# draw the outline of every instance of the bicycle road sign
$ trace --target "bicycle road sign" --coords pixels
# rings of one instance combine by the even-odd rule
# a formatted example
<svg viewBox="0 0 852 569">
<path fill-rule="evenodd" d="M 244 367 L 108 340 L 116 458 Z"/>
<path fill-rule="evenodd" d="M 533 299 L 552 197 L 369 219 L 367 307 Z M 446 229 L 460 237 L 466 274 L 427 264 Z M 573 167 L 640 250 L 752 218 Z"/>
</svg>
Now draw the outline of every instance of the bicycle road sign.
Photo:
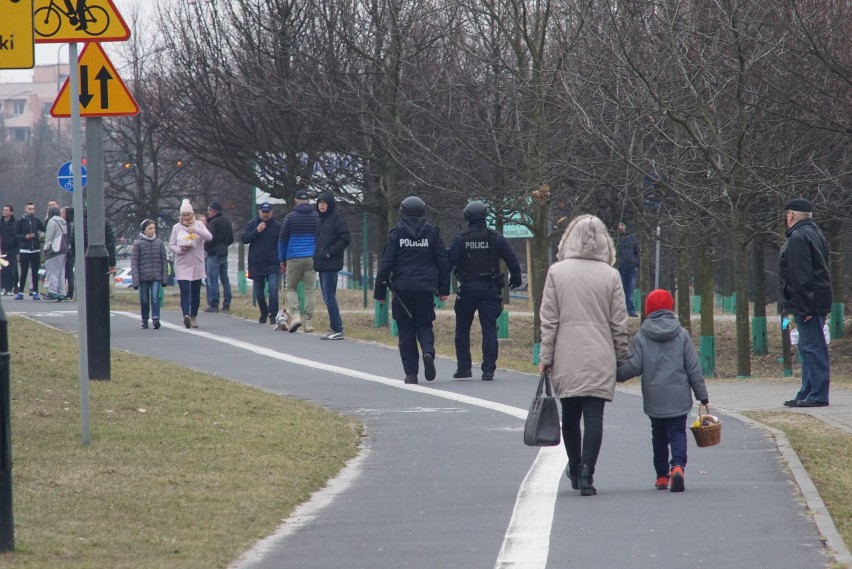
<svg viewBox="0 0 852 569">
<path fill-rule="evenodd" d="M 61 189 L 72 193 L 74 189 L 73 182 L 73 163 L 69 161 L 61 165 L 57 172 L 57 181 Z M 87 184 L 87 170 L 85 165 L 81 165 L 81 185 L 85 188 Z"/>
<path fill-rule="evenodd" d="M 130 36 L 130 30 L 111 0 L 75 0 L 72 4 L 78 8 L 72 12 L 68 10 L 64 0 L 35 0 L 33 23 L 35 34 L 35 43 L 49 43 L 126 41 Z"/>
<path fill-rule="evenodd" d="M 34 67 L 34 35 L 32 22 L 33 6 L 32 0 L 0 0 L 2 8 L 3 21 L 0 25 L 0 69 L 28 69 Z"/>
<path fill-rule="evenodd" d="M 92 42 L 85 45 L 78 59 L 79 75 L 80 79 L 79 94 L 80 116 L 85 117 L 135 115 L 139 113 L 138 105 L 111 62 L 99 44 Z M 52 117 L 70 117 L 71 111 L 70 79 L 66 79 L 50 111 Z"/>
</svg>

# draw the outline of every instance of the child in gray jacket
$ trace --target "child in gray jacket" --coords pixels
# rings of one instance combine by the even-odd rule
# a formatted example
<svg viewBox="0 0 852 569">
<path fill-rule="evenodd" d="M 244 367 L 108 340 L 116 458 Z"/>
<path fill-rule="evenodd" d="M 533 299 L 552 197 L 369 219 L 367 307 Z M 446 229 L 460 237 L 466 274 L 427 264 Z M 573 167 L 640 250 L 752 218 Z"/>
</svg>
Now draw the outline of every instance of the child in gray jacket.
<svg viewBox="0 0 852 569">
<path fill-rule="evenodd" d="M 657 476 L 655 487 L 661 490 L 670 488 L 672 492 L 681 492 L 685 490 L 684 472 L 687 462 L 687 447 L 686 424 L 688 414 L 693 404 L 691 391 L 702 405 L 708 405 L 709 401 L 704 379 L 696 351 L 689 334 L 680 324 L 673 310 L 674 300 L 667 290 L 656 289 L 647 296 L 645 310 L 646 318 L 634 339 L 628 359 L 618 364 L 617 381 L 622 382 L 642 374 L 641 384 L 644 410 L 651 420 L 652 432 L 653 461 Z M 671 460 L 669 463 L 669 449 L 671 449 Z"/>
</svg>

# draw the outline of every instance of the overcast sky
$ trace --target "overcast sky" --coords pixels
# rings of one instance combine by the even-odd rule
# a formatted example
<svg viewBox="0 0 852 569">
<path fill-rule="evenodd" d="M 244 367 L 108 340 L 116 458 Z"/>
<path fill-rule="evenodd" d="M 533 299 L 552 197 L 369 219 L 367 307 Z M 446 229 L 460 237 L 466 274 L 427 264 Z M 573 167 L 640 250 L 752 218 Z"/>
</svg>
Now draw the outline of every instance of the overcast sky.
<svg viewBox="0 0 852 569">
<path fill-rule="evenodd" d="M 58 56 L 64 64 L 68 61 L 68 45 L 52 43 L 42 44 L 37 43 L 35 47 L 35 53 L 36 65 L 56 64 Z M 126 22 L 130 12 L 134 6 L 139 6 L 140 10 L 153 10 L 153 0 L 111 0 Z M 32 76 L 32 70 L 0 70 L 0 82 L 20 82 L 29 81 Z M 114 42 L 104 42 L 103 46 L 109 53 L 109 44 Z M 78 43 L 78 52 L 82 50 L 82 45 Z"/>
</svg>

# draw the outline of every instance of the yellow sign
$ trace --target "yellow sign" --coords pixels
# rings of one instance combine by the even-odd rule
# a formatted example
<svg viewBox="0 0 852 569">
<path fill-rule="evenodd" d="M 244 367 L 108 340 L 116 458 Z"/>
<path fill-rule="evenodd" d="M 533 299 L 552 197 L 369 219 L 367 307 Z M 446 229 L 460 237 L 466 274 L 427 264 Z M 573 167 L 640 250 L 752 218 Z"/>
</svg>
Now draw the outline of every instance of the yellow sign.
<svg viewBox="0 0 852 569">
<path fill-rule="evenodd" d="M 34 67 L 34 37 L 32 21 L 33 13 L 33 0 L 0 0 L 0 14 L 2 14 L 2 23 L 0 23 L 0 69 L 27 69 Z"/>
<path fill-rule="evenodd" d="M 79 79 L 79 94 L 80 116 L 85 117 L 137 115 L 139 111 L 138 105 L 99 44 L 95 43 L 87 43 L 78 59 Z M 69 117 L 71 113 L 70 104 L 70 78 L 65 81 L 49 113 L 54 117 Z"/>
<path fill-rule="evenodd" d="M 36 43 L 47 43 L 123 41 L 129 38 L 131 32 L 111 0 L 35 0 L 35 11 L 33 17 Z"/>
</svg>

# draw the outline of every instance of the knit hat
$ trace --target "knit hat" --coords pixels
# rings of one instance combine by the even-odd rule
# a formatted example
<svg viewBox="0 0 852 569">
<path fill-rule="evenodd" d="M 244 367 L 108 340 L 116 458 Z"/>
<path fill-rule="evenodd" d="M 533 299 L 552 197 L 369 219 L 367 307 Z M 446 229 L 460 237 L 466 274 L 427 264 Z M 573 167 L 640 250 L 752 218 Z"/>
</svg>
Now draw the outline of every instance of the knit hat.
<svg viewBox="0 0 852 569">
<path fill-rule="evenodd" d="M 208 210 L 212 210 L 220 213 L 224 210 L 221 203 L 217 201 L 212 201 L 208 207 Z"/>
<path fill-rule="evenodd" d="M 786 210 L 801 212 L 813 212 L 812 205 L 807 199 L 801 198 L 795 198 L 787 203 L 784 208 Z"/>
<path fill-rule="evenodd" d="M 179 210 L 181 214 L 186 213 L 194 213 L 193 207 L 191 205 L 189 199 L 183 199 Z"/>
<path fill-rule="evenodd" d="M 656 289 L 647 295 L 645 306 L 645 315 L 646 317 L 659 310 L 673 310 L 674 302 L 672 295 L 667 290 L 661 289 Z"/>
<path fill-rule="evenodd" d="M 139 232 L 143 234 L 145 230 L 148 225 L 155 223 L 152 219 L 146 219 L 141 222 L 141 223 L 139 227 Z"/>
</svg>

